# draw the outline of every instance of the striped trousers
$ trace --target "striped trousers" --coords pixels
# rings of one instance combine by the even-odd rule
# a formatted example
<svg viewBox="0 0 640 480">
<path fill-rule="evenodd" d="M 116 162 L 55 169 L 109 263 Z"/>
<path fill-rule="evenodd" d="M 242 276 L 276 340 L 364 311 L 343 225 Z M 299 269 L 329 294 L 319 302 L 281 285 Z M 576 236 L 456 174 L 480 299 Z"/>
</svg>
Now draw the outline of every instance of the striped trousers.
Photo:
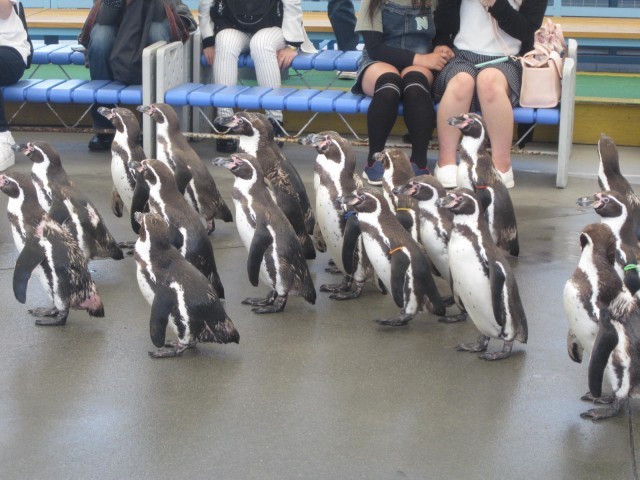
<svg viewBox="0 0 640 480">
<path fill-rule="evenodd" d="M 225 29 L 216 34 L 215 53 L 213 65 L 213 78 L 215 83 L 234 87 L 238 82 L 238 58 L 241 53 L 249 52 L 254 62 L 257 81 L 260 86 L 274 88 L 281 87 L 281 73 L 278 65 L 277 52 L 287 46 L 280 27 L 263 28 L 254 34 L 247 33 L 233 29 Z M 269 110 L 265 113 L 272 116 L 282 122 L 282 110 Z M 218 116 L 230 116 L 234 111 L 230 108 L 218 108 Z"/>
</svg>

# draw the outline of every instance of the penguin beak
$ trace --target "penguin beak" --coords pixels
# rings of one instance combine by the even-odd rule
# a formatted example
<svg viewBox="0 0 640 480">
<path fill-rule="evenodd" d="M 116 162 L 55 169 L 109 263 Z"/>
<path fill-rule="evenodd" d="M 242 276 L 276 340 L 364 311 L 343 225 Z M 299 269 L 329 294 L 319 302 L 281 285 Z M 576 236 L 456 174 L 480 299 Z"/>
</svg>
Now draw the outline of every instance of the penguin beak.
<svg viewBox="0 0 640 480">
<path fill-rule="evenodd" d="M 226 133 L 228 130 L 237 126 L 237 119 L 233 116 L 229 116 L 223 117 L 221 116 L 216 118 L 214 121 L 214 126 L 218 129 L 225 129 L 222 133 Z"/>
<path fill-rule="evenodd" d="M 392 193 L 397 196 L 402 195 L 411 196 L 416 193 L 417 189 L 417 184 L 416 184 L 412 182 L 407 184 L 406 184 L 392 189 Z"/>
<path fill-rule="evenodd" d="M 376 161 L 378 161 L 384 164 L 384 159 L 386 158 L 386 154 L 384 150 L 383 151 L 374 153 L 372 158 Z"/>
<path fill-rule="evenodd" d="M 4 175 L 0 175 L 0 189 L 4 187 L 8 182 L 7 177 Z"/>
<path fill-rule="evenodd" d="M 298 141 L 299 144 L 304 145 L 311 145 L 315 147 L 318 144 L 323 140 L 323 136 L 316 134 L 310 134 L 305 137 L 300 138 Z"/>
<path fill-rule="evenodd" d="M 12 150 L 17 153 L 22 153 L 26 148 L 27 147 L 26 144 L 15 144 L 11 146 L 11 148 Z"/>
<path fill-rule="evenodd" d="M 460 129 L 461 130 L 468 126 L 472 121 L 470 117 L 466 114 L 461 114 L 461 115 L 454 117 L 450 117 L 447 122 L 450 126 L 453 126 Z"/>
<path fill-rule="evenodd" d="M 19 144 L 21 145 L 16 144 L 12 146 L 12 148 L 15 152 L 22 153 L 28 157 L 35 151 L 35 149 L 32 143 L 29 143 L 25 144 Z"/>
<path fill-rule="evenodd" d="M 114 117 L 113 110 L 109 108 L 105 107 L 99 107 L 97 111 L 98 111 L 99 114 L 110 120 L 111 119 Z"/>
<path fill-rule="evenodd" d="M 131 170 L 132 170 L 140 172 L 142 167 L 142 166 L 141 162 L 135 161 L 129 161 L 128 166 Z"/>
<path fill-rule="evenodd" d="M 450 193 L 440 198 L 435 203 L 437 207 L 450 209 L 457 205 L 459 197 L 455 193 Z"/>
<path fill-rule="evenodd" d="M 144 114 L 146 114 L 150 116 L 154 113 L 155 109 L 154 109 L 153 105 L 147 105 L 149 106 L 141 105 L 136 108 L 137 110 L 138 111 Z"/>
<path fill-rule="evenodd" d="M 600 207 L 601 202 L 597 201 L 599 200 L 596 195 L 592 195 L 594 196 L 586 196 L 578 198 L 576 202 L 578 206 L 584 207 L 588 207 L 591 206 L 594 208 L 598 208 L 599 205 Z"/>
<path fill-rule="evenodd" d="M 242 161 L 239 157 L 218 157 L 212 160 L 212 164 L 215 166 L 219 166 L 224 167 L 232 171 L 236 168 L 241 165 Z"/>
</svg>

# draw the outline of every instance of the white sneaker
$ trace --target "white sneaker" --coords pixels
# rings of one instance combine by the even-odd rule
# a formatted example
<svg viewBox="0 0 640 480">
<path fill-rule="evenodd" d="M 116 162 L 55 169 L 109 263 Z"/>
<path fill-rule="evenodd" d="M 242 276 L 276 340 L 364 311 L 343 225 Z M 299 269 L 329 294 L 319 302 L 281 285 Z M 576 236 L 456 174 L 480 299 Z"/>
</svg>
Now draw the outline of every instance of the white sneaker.
<svg viewBox="0 0 640 480">
<path fill-rule="evenodd" d="M 9 130 L 5 132 L 0 132 L 0 171 L 3 171 L 15 164 L 15 154 L 11 147 L 15 144 L 15 142 Z"/>
<path fill-rule="evenodd" d="M 513 188 L 515 185 L 513 171 L 511 167 L 507 172 L 499 172 L 503 182 L 508 189 Z"/>
<path fill-rule="evenodd" d="M 439 180 L 443 187 L 449 189 L 457 187 L 457 171 L 458 167 L 455 165 L 447 165 L 440 167 L 436 164 L 434 172 L 434 176 Z"/>
<path fill-rule="evenodd" d="M 355 80 L 357 77 L 357 72 L 345 71 L 338 71 L 337 74 L 338 79 L 347 80 Z"/>
</svg>

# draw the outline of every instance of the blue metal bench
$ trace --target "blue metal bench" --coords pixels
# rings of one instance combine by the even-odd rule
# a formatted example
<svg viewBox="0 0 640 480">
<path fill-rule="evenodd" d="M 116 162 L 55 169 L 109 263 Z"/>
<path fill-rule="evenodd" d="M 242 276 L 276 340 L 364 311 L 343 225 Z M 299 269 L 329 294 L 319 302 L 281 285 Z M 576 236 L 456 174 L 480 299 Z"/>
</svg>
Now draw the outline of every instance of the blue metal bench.
<svg viewBox="0 0 640 480">
<path fill-rule="evenodd" d="M 355 95 L 345 90 L 308 88 L 279 88 L 275 89 L 239 85 L 230 87 L 200 82 L 184 82 L 184 72 L 179 72 L 175 78 L 169 73 L 174 63 L 185 65 L 184 61 L 176 57 L 184 53 L 179 44 L 168 44 L 157 51 L 158 80 L 156 101 L 168 103 L 176 107 L 191 107 L 199 109 L 210 107 L 227 107 L 252 110 L 265 109 L 283 110 L 315 113 L 296 135 L 300 135 L 319 113 L 337 113 L 357 138 L 357 135 L 342 115 L 346 114 L 363 114 L 367 112 L 371 101 L 370 97 Z M 571 156 L 574 118 L 577 42 L 571 38 L 568 43 L 569 53 L 564 65 L 561 102 L 558 107 L 545 109 L 514 108 L 515 123 L 559 125 L 557 177 L 556 187 L 565 188 L 568 181 L 568 164 Z M 296 69 L 356 70 L 359 52 L 343 52 L 330 50 L 312 54 L 301 54 L 294 60 Z M 200 79 L 202 62 L 200 50 L 196 39 L 192 53 L 194 59 L 192 79 Z M 252 62 L 247 54 L 239 58 L 239 66 L 251 66 Z"/>
</svg>

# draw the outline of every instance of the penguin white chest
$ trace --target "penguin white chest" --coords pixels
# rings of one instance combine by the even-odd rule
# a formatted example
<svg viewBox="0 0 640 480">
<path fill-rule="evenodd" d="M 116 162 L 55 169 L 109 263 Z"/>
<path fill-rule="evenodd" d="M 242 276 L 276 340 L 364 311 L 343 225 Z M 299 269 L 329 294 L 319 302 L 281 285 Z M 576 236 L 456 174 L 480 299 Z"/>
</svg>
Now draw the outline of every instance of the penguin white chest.
<svg viewBox="0 0 640 480">
<path fill-rule="evenodd" d="M 568 321 L 569 328 L 574 334 L 581 345 L 589 354 L 592 350 L 598 330 L 598 322 L 590 313 L 582 301 L 580 291 L 576 284 L 570 279 L 565 285 L 563 296 L 564 311 Z"/>
<path fill-rule="evenodd" d="M 364 247 L 371 263 L 377 275 L 387 288 L 391 288 L 391 265 L 389 257 L 389 241 L 386 237 L 376 238 L 369 233 L 363 231 L 362 236 Z"/>
<path fill-rule="evenodd" d="M 439 235 L 437 225 L 429 219 L 420 219 L 420 239 L 429 257 L 436 267 L 438 271 L 444 279 L 449 280 L 449 259 L 448 246 L 446 241 L 442 235 Z M 441 225 L 440 230 L 445 230 Z"/>
<path fill-rule="evenodd" d="M 112 158 L 111 167 L 112 179 L 117 192 L 123 200 L 125 208 L 129 211 L 131 207 L 133 195 L 133 190 L 129 182 L 127 160 L 116 153 L 113 153 Z"/>
<path fill-rule="evenodd" d="M 317 188 L 316 199 L 316 220 L 319 225 L 329 253 L 340 270 L 344 271 L 342 260 L 343 235 L 340 226 L 342 211 L 336 208 L 328 188 L 321 185 Z"/>
<path fill-rule="evenodd" d="M 479 260 L 475 245 L 465 236 L 458 234 L 453 230 L 449 244 L 449 258 L 450 272 L 455 293 L 460 297 L 467 312 L 478 329 L 483 334 L 495 338 L 500 337 L 501 329 L 494 317 L 490 284 L 490 280 L 484 269 L 483 265 Z"/>
</svg>

